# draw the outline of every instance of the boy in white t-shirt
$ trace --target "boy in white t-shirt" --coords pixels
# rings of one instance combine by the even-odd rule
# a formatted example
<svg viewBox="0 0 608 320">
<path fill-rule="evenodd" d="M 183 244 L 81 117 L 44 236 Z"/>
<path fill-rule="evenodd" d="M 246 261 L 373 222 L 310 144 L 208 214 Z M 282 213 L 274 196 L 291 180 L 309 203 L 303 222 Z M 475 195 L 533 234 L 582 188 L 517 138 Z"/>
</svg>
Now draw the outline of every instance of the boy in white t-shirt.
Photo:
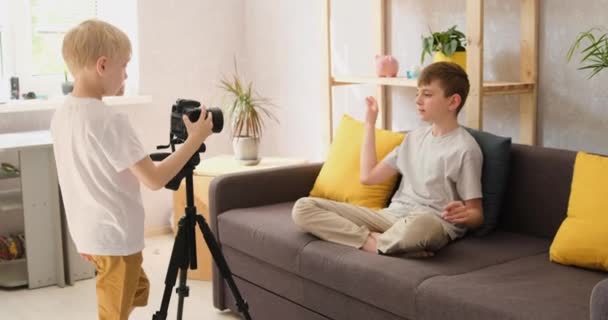
<svg viewBox="0 0 608 320">
<path fill-rule="evenodd" d="M 465 103 L 470 88 L 466 72 L 455 63 L 439 62 L 427 66 L 419 76 L 416 104 L 421 119 L 431 125 L 411 131 L 400 145 L 379 162 L 375 150 L 375 129 L 378 107 L 374 97 L 366 98 L 367 110 L 360 162 L 360 179 L 363 184 L 381 183 L 398 174 L 402 175 L 401 183 L 389 206 L 378 211 L 345 203 L 310 197 L 299 199 L 294 206 L 292 216 L 297 225 L 322 239 L 358 248 L 364 251 L 383 254 L 406 253 L 412 257 L 428 257 L 453 240 L 463 236 L 467 229 L 479 227 L 483 221 L 481 179 L 483 157 L 480 148 L 474 139 L 457 121 L 457 115 Z"/>
<path fill-rule="evenodd" d="M 149 282 L 142 268 L 142 250 L 144 246 L 144 211 L 139 188 L 140 182 L 151 189 L 158 190 L 176 175 L 212 132 L 212 117 L 192 123 L 185 117 L 183 118 L 190 136 L 179 149 L 160 163 L 155 164 L 145 152 L 126 115 L 112 110 L 102 101 L 102 97 L 122 94 L 126 77 L 126 67 L 131 55 L 131 45 L 127 36 L 119 29 L 105 22 L 97 20 L 88 20 L 71 29 L 65 36 L 62 51 L 64 59 L 75 80 L 73 93 L 66 97 L 65 103 L 54 114 L 51 125 L 58 176 L 63 198 L 70 233 L 81 256 L 95 265 L 97 272 L 97 294 L 99 319 L 127 319 L 134 307 L 147 305 Z"/>
</svg>

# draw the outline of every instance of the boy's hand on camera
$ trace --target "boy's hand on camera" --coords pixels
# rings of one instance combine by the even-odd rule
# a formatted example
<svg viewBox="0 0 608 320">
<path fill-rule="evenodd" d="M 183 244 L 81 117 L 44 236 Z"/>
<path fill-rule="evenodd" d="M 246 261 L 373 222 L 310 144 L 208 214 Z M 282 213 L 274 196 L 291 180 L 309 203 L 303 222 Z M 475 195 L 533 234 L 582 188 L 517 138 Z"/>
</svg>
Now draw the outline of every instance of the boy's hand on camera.
<svg viewBox="0 0 608 320">
<path fill-rule="evenodd" d="M 375 98 L 371 96 L 367 96 L 369 97 L 366 97 L 366 104 L 367 108 L 366 115 L 366 125 L 370 125 L 375 127 L 376 122 L 378 113 L 378 106 L 377 102 Z"/>
<path fill-rule="evenodd" d="M 204 118 L 207 113 L 206 109 L 203 107 L 201 110 L 201 115 L 196 122 L 191 122 L 186 114 L 183 117 L 184 123 L 186 127 L 188 133 L 188 137 L 195 139 L 202 144 L 206 139 L 206 138 L 212 134 L 213 123 L 212 118 L 212 113 L 209 113 L 206 119 Z"/>
</svg>

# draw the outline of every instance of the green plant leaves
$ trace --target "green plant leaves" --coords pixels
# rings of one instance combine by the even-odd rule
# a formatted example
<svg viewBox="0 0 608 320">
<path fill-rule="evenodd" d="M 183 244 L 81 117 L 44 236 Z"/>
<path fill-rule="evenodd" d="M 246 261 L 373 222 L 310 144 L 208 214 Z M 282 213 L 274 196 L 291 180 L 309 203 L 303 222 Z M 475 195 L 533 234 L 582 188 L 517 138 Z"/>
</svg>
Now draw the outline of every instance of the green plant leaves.
<svg viewBox="0 0 608 320">
<path fill-rule="evenodd" d="M 465 51 L 466 41 L 466 37 L 463 32 L 456 30 L 457 26 L 455 25 L 444 32 L 432 32 L 429 27 L 430 35 L 426 37 L 422 37 L 422 44 L 421 63 L 424 63 L 424 60 L 427 54 L 432 57 L 434 52 L 440 51 L 445 55 L 449 57 L 458 51 Z"/>
<path fill-rule="evenodd" d="M 443 48 L 443 53 L 447 56 L 451 56 L 455 53 L 458 46 L 458 41 L 455 39 L 451 39 L 448 45 Z"/>
<path fill-rule="evenodd" d="M 590 79 L 604 69 L 608 67 L 608 33 L 606 33 L 604 29 L 598 28 L 592 28 L 587 31 L 582 32 L 578 35 L 575 41 L 569 49 L 566 56 L 568 63 L 576 52 L 584 42 L 588 45 L 579 53 L 584 54 L 583 58 L 579 62 L 582 66 L 577 69 L 582 70 L 592 70 L 588 78 Z M 594 32 L 605 32 L 597 38 L 594 34 Z"/>
<path fill-rule="evenodd" d="M 277 118 L 271 113 L 270 107 L 277 107 L 269 99 L 261 97 L 253 88 L 253 83 L 249 82 L 248 84 L 244 85 L 238 73 L 235 62 L 235 72 L 229 81 L 225 78 L 220 81 L 220 87 L 227 92 L 230 101 L 226 107 L 231 119 L 232 133 L 232 137 L 242 137 L 247 136 L 256 139 L 260 139 L 262 135 L 262 131 L 264 126 L 263 117 L 279 122 Z"/>
</svg>

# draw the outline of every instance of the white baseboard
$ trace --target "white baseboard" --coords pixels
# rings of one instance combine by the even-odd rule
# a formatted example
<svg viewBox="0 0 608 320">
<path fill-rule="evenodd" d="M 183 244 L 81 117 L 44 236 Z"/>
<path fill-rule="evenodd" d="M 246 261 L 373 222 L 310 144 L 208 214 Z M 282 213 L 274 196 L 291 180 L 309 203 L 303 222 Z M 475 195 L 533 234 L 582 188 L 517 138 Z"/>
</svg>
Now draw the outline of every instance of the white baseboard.
<svg viewBox="0 0 608 320">
<path fill-rule="evenodd" d="M 170 234 L 172 233 L 172 229 L 170 225 L 166 225 L 164 226 L 150 227 L 145 229 L 144 232 L 144 236 L 147 237 L 157 236 L 166 234 Z"/>
</svg>

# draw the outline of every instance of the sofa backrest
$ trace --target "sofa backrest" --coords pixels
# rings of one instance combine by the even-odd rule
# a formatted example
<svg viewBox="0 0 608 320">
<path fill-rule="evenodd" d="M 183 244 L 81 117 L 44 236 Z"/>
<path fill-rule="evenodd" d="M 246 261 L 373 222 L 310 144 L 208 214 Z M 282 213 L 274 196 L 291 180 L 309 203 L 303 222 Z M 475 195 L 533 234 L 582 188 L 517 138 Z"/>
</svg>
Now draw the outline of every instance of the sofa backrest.
<svg viewBox="0 0 608 320">
<path fill-rule="evenodd" d="M 576 152 L 564 150 L 513 144 L 511 150 L 510 169 L 507 189 L 499 222 L 498 229 L 547 238 L 553 238 L 562 222 L 566 216 Z"/>
</svg>

